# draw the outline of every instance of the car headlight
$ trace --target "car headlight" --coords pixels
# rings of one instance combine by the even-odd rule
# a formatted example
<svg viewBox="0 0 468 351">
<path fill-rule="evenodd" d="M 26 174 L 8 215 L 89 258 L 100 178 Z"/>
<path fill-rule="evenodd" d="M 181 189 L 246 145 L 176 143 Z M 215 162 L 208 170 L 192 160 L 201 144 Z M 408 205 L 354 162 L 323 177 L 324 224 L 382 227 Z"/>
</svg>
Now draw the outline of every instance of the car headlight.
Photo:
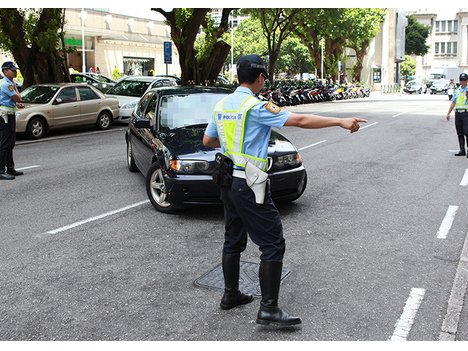
<svg viewBox="0 0 468 351">
<path fill-rule="evenodd" d="M 170 167 L 174 170 L 179 172 L 188 173 L 205 173 L 209 170 L 210 166 L 210 163 L 206 161 L 200 160 L 174 160 L 170 161 Z"/>
<path fill-rule="evenodd" d="M 292 153 L 294 154 L 289 154 L 280 156 L 276 159 L 272 168 L 281 169 L 288 167 L 294 167 L 298 166 L 301 162 L 301 158 L 299 154 L 300 153 Z"/>
<path fill-rule="evenodd" d="M 138 101 L 134 101 L 123 105 L 121 108 L 124 109 L 134 109 L 135 107 L 138 103 Z"/>
</svg>

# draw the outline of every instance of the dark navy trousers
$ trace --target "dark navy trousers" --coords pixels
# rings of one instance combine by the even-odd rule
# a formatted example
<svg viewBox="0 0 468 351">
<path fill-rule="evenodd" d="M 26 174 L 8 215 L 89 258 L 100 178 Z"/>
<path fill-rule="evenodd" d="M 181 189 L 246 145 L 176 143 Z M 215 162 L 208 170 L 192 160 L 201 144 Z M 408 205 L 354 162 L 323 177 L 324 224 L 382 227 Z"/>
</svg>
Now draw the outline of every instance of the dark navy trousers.
<svg viewBox="0 0 468 351">
<path fill-rule="evenodd" d="M 13 156 L 13 149 L 15 145 L 16 141 L 16 122 L 15 115 L 11 114 L 13 115 L 8 115 L 8 123 L 5 123 L 4 119 L 0 116 L 0 155 L 3 155 L 5 158 L 6 165 L 9 169 L 14 167 Z"/>
<path fill-rule="evenodd" d="M 233 177 L 233 182 L 231 188 L 221 188 L 221 199 L 224 205 L 225 227 L 225 239 L 223 251 L 231 254 L 240 253 L 245 250 L 247 243 L 247 235 L 249 235 L 252 241 L 258 246 L 261 253 L 260 259 L 265 260 L 282 261 L 285 250 L 285 241 L 283 237 L 283 232 L 282 225 L 279 213 L 271 198 L 270 188 L 268 184 L 264 204 L 257 204 L 255 201 L 255 196 L 253 192 L 247 185 L 245 179 Z"/>
</svg>

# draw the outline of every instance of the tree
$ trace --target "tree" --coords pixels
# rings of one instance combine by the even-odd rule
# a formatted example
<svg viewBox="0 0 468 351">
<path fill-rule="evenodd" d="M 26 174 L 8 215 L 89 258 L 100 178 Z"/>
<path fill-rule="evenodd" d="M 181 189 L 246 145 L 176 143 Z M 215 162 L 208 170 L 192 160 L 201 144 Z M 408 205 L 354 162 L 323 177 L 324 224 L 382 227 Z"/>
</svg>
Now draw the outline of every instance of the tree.
<svg viewBox="0 0 468 351">
<path fill-rule="evenodd" d="M 361 74 L 363 67 L 363 60 L 372 39 L 379 33 L 380 25 L 385 21 L 386 11 L 385 9 L 373 8 L 352 8 L 347 10 L 349 16 L 352 16 L 353 21 L 353 25 L 345 46 L 355 50 L 356 54 L 356 63 L 353 69 L 353 77 L 355 77 L 357 81 L 361 81 Z"/>
<path fill-rule="evenodd" d="M 417 65 L 416 60 L 411 58 L 411 56 L 407 55 L 405 55 L 405 62 L 401 63 L 400 71 L 402 76 L 412 76 L 415 74 Z"/>
<path fill-rule="evenodd" d="M 315 69 L 311 62 L 310 63 L 311 58 L 308 49 L 302 43 L 300 39 L 294 36 L 291 36 L 286 39 L 282 45 L 281 48 L 279 57 L 275 67 L 275 72 L 277 73 L 282 71 L 287 72 L 291 75 L 302 73 L 309 72 Z"/>
<path fill-rule="evenodd" d="M 208 81 L 212 83 L 215 82 L 228 54 L 230 49 L 230 45 L 221 40 L 221 36 L 229 29 L 229 15 L 232 9 L 223 9 L 221 21 L 217 27 L 209 14 L 210 9 L 206 8 L 176 8 L 169 12 L 164 11 L 162 8 L 152 8 L 151 10 L 161 13 L 166 18 L 167 22 L 171 29 L 171 37 L 179 53 L 179 61 L 182 73 L 181 76 L 181 84 L 186 85 L 190 83 L 199 84 Z M 204 44 L 199 49 L 195 49 L 195 42 L 201 26 L 205 34 Z"/>
<path fill-rule="evenodd" d="M 12 55 L 24 78 L 23 89 L 34 84 L 70 81 L 66 60 L 66 56 L 62 53 L 69 51 L 65 47 L 64 38 L 65 10 L 57 8 L 27 9 L 4 8 L 0 10 L 0 48 Z"/>
<path fill-rule="evenodd" d="M 321 69 L 322 56 L 321 51 L 321 41 L 324 40 L 324 55 L 323 59 L 324 67 L 324 73 L 336 76 L 337 72 L 338 61 L 342 60 L 344 45 L 351 29 L 352 29 L 352 24 L 345 14 L 346 9 L 340 8 L 308 8 L 302 10 L 302 16 L 295 21 L 294 32 L 308 49 L 312 58 L 312 63 L 317 69 L 320 76 L 322 74 Z"/>
<path fill-rule="evenodd" d="M 246 55 L 255 54 L 265 57 L 268 55 L 268 47 L 266 38 L 263 34 L 261 21 L 252 17 L 248 17 L 240 22 L 234 31 L 233 39 L 234 43 L 233 47 L 234 55 L 233 63 L 235 63 L 241 57 Z M 229 32 L 224 34 L 223 39 L 226 42 L 231 40 L 231 33 Z M 226 65 L 231 63 L 230 53 L 224 65 Z"/>
<path fill-rule="evenodd" d="M 253 8 L 249 9 L 245 9 L 243 13 L 250 14 L 252 17 L 260 20 L 263 28 L 263 33 L 267 40 L 269 57 L 268 62 L 268 72 L 270 81 L 273 81 L 275 64 L 278 59 L 282 43 L 291 33 L 293 25 L 293 21 L 302 10 L 299 8 L 293 9 L 271 8 L 262 8 L 256 9 Z"/>
<path fill-rule="evenodd" d="M 360 73 L 362 66 L 362 61 L 372 38 L 378 34 L 379 23 L 384 21 L 385 11 L 381 9 L 337 8 L 314 8 L 312 9 L 303 9 L 301 19 L 297 22 L 294 28 L 294 32 L 303 42 L 307 46 L 312 57 L 313 62 L 321 75 L 321 63 L 322 59 L 320 42 L 324 40 L 324 54 L 323 61 L 325 74 L 337 75 L 338 61 L 343 60 L 344 47 L 351 47 L 356 51 L 357 61 L 356 70 Z"/>
<path fill-rule="evenodd" d="M 422 56 L 428 53 L 429 47 L 426 43 L 427 38 L 429 37 L 430 31 L 430 27 L 420 24 L 413 15 L 407 16 L 408 24 L 406 28 L 405 39 L 405 55 L 413 55 Z"/>
</svg>

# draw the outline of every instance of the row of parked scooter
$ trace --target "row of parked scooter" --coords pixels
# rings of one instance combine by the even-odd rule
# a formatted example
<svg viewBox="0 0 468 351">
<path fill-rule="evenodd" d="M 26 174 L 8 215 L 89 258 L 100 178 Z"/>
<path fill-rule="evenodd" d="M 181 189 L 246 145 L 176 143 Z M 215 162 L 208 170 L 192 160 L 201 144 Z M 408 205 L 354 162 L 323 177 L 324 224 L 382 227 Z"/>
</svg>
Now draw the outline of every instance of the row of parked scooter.
<svg viewBox="0 0 468 351">
<path fill-rule="evenodd" d="M 292 106 L 302 104 L 358 98 L 369 97 L 370 93 L 370 88 L 361 86 L 360 84 L 340 84 L 342 85 L 328 83 L 323 85 L 318 81 L 302 81 L 298 82 L 292 81 L 280 81 L 275 84 L 264 88 L 258 95 L 260 99 L 272 102 L 279 106 Z"/>
</svg>

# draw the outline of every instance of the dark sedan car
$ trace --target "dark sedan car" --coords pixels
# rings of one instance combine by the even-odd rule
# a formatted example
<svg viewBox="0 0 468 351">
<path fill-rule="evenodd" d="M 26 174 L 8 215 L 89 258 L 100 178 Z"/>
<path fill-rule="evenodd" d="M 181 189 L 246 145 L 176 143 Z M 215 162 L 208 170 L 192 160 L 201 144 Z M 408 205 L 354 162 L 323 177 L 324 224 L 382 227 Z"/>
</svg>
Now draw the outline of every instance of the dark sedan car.
<svg viewBox="0 0 468 351">
<path fill-rule="evenodd" d="M 140 101 L 133 113 L 126 133 L 127 151 L 127 163 L 129 170 L 133 172 L 140 171 L 146 178 L 146 188 L 150 201 L 159 212 L 172 213 L 179 209 L 193 205 L 221 203 L 219 190 L 212 180 L 215 154 L 221 150 L 204 146 L 202 141 L 205 129 L 212 115 L 215 104 L 232 91 L 224 88 L 200 87 L 201 86 L 185 87 L 178 86 L 157 88 L 148 91 Z M 269 176 L 273 200 L 293 201 L 301 196 L 306 186 L 307 176 L 296 148 L 286 138 L 276 131 L 271 132 L 268 156 L 269 160 Z"/>
<path fill-rule="evenodd" d="M 108 91 L 112 87 L 114 86 L 116 82 L 104 76 L 96 74 L 90 73 L 71 73 L 70 76 L 72 82 L 79 83 L 88 84 L 93 86 L 97 89 L 104 93 Z"/>
</svg>

